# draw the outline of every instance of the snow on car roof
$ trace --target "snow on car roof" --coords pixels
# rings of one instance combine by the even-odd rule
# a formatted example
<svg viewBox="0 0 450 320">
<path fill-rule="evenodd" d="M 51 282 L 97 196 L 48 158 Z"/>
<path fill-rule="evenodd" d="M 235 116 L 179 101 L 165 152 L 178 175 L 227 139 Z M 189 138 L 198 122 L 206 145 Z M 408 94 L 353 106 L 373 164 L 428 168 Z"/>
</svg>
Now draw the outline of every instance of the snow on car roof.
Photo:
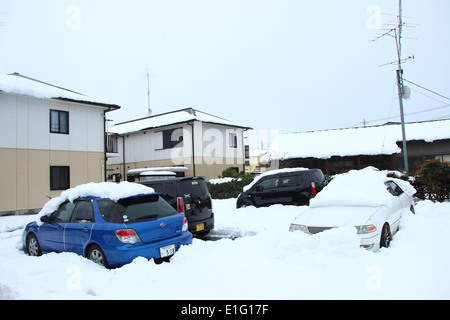
<svg viewBox="0 0 450 320">
<path fill-rule="evenodd" d="M 403 180 L 387 177 L 388 171 L 379 171 L 372 167 L 361 170 L 352 170 L 345 174 L 338 175 L 314 198 L 310 202 L 310 207 L 323 207 L 328 206 L 341 207 L 345 206 L 358 207 L 368 206 L 366 207 L 392 206 L 393 197 L 387 189 L 384 183 L 391 180 L 398 184 L 408 195 L 412 196 L 416 191 L 408 182 Z"/>
<path fill-rule="evenodd" d="M 60 205 L 66 201 L 72 201 L 79 198 L 91 196 L 96 197 L 110 199 L 114 201 L 117 201 L 121 199 L 142 194 L 146 194 L 155 193 L 154 189 L 140 184 L 125 181 L 118 183 L 107 182 L 97 183 L 89 183 L 80 185 L 62 192 L 60 196 L 53 198 L 46 203 L 43 208 L 38 214 L 36 218 L 37 225 L 43 225 L 39 218 L 50 214 L 57 210 Z"/>
</svg>

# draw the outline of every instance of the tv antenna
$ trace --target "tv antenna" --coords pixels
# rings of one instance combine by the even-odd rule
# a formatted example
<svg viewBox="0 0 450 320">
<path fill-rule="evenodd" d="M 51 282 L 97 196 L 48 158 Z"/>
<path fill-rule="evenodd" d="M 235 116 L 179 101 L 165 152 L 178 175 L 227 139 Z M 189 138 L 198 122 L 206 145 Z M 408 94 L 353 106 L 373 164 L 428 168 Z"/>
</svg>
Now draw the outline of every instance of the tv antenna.
<svg viewBox="0 0 450 320">
<path fill-rule="evenodd" d="M 147 86 L 148 92 L 147 90 L 148 102 L 148 116 L 150 117 L 152 114 L 152 112 L 150 104 L 150 90 L 149 77 L 149 73 L 147 68 L 146 78 L 147 76 Z"/>
<path fill-rule="evenodd" d="M 403 22 L 402 11 L 402 2 L 403 1 L 399 0 L 399 9 L 398 20 L 394 27 L 387 30 L 387 31 L 376 38 L 372 41 L 377 41 L 377 40 L 386 36 L 394 37 L 396 44 L 397 56 L 397 60 L 380 66 L 392 65 L 397 64 L 396 77 L 397 75 L 397 83 L 399 102 L 400 113 L 402 133 L 402 145 L 404 164 L 404 168 L 407 173 L 409 170 L 407 154 L 406 136 L 403 103 L 403 99 L 409 99 L 409 95 L 410 91 L 409 88 L 405 87 L 403 83 L 403 73 L 402 64 L 411 59 L 414 59 L 414 54 L 404 59 L 402 57 L 402 46 L 401 44 L 403 27 L 408 26 Z"/>
</svg>

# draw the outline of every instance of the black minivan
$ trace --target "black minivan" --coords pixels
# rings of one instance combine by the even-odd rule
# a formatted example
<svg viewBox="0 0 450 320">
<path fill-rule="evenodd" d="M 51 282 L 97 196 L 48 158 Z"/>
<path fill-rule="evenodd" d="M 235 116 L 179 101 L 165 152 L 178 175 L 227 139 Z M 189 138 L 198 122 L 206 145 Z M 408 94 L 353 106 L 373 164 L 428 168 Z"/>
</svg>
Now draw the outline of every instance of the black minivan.
<svg viewBox="0 0 450 320">
<path fill-rule="evenodd" d="M 199 235 L 207 235 L 214 227 L 214 214 L 212 208 L 212 203 L 211 196 L 208 190 L 204 177 L 185 177 L 181 178 L 175 178 L 159 179 L 143 181 L 138 182 L 154 189 L 158 193 L 174 208 L 180 213 L 184 214 L 188 221 L 188 229 L 191 233 Z"/>
<path fill-rule="evenodd" d="M 320 191 L 326 186 L 328 182 L 320 169 L 292 168 L 294 169 L 283 169 L 267 172 L 259 176 L 249 185 L 243 188 L 243 192 L 237 197 L 236 207 L 239 208 L 250 206 L 261 207 L 275 204 L 292 205 L 309 205 L 309 201 Z"/>
</svg>

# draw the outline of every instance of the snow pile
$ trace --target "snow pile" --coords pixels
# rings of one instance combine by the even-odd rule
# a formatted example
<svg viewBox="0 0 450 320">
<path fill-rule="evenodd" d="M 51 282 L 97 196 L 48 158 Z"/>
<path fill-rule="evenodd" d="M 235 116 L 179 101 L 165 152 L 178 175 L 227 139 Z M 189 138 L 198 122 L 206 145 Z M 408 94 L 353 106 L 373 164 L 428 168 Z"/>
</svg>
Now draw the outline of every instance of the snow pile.
<svg viewBox="0 0 450 320">
<path fill-rule="evenodd" d="M 61 204 L 66 201 L 72 201 L 78 198 L 90 196 L 104 198 L 108 198 L 114 201 L 125 198 L 141 194 L 145 194 L 154 193 L 154 189 L 140 184 L 124 181 L 118 184 L 110 182 L 92 183 L 83 184 L 73 188 L 63 191 L 60 196 L 52 199 L 45 204 L 43 208 L 38 214 L 36 218 L 36 222 L 38 225 L 42 225 L 40 218 L 56 211 Z"/>
<path fill-rule="evenodd" d="M 221 184 L 230 182 L 236 180 L 235 178 L 229 177 L 223 177 L 225 178 L 221 178 L 211 179 L 210 178 L 209 183 L 214 184 Z"/>
<path fill-rule="evenodd" d="M 352 170 L 345 174 L 336 176 L 315 198 L 311 199 L 310 207 L 343 206 L 367 206 L 371 207 L 384 206 L 391 207 L 393 198 L 385 186 L 385 181 L 392 180 L 398 184 L 405 192 L 412 196 L 416 191 L 408 182 L 398 179 L 387 177 L 388 171 L 379 171 L 374 168 L 370 167 L 363 170 Z"/>
</svg>

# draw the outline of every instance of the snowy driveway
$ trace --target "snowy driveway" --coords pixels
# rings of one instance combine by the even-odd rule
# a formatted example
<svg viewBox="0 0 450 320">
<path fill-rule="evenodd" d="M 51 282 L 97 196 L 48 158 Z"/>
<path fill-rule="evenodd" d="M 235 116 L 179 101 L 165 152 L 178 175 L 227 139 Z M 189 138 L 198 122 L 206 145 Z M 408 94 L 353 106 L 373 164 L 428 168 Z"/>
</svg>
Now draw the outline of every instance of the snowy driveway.
<svg viewBox="0 0 450 320">
<path fill-rule="evenodd" d="M 20 251 L 22 228 L 34 217 L 28 216 L 0 217 L 0 298 L 7 299 L 252 299 L 450 299 L 450 252 L 447 248 L 450 244 L 450 203 L 436 204 L 421 201 L 416 207 L 416 215 L 409 215 L 404 218 L 390 248 L 372 253 L 359 248 L 359 239 L 352 228 L 334 229 L 312 236 L 299 232 L 293 233 L 288 231 L 290 223 L 305 207 L 296 207 L 276 205 L 269 208 L 248 208 L 235 210 L 235 199 L 225 200 L 214 200 L 213 205 L 216 216 L 216 227 L 211 236 L 216 237 L 238 237 L 234 240 L 205 241 L 194 239 L 193 245 L 181 248 L 169 263 L 159 265 L 140 257 L 130 264 L 114 270 L 107 270 L 86 259 L 71 253 L 49 254 L 39 257 L 30 257 Z"/>
</svg>

